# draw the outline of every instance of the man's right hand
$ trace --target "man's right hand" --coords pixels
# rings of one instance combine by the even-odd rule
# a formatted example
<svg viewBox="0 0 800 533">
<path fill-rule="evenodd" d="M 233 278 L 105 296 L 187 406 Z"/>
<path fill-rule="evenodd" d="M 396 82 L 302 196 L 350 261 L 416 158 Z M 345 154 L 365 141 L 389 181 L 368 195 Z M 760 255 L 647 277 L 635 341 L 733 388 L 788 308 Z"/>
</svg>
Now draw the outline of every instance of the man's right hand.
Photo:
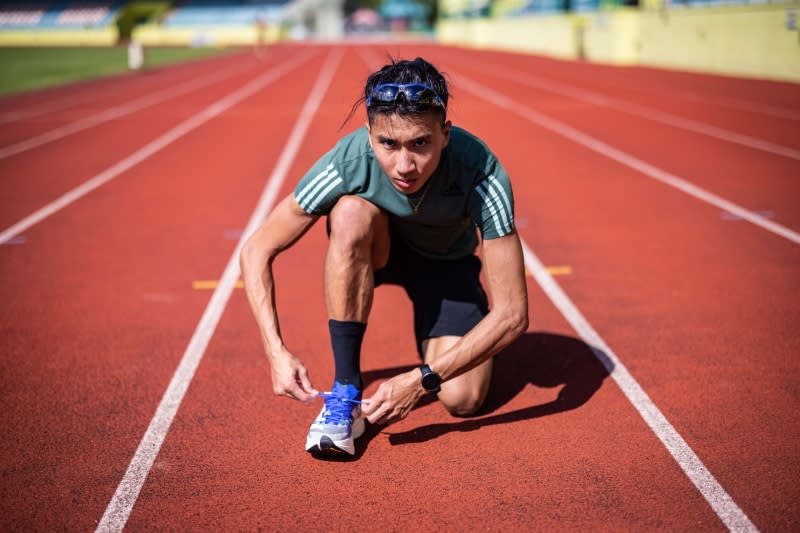
<svg viewBox="0 0 800 533">
<path fill-rule="evenodd" d="M 275 304 L 274 282 L 271 264 L 278 254 L 292 246 L 314 223 L 320 217 L 307 214 L 299 205 L 295 199 L 293 193 L 289 193 L 272 211 L 266 221 L 245 241 L 240 258 L 240 264 L 248 301 L 258 324 L 267 356 L 271 366 L 271 373 L 274 393 L 303 401 L 310 401 L 316 397 L 317 391 L 310 382 L 307 371 L 302 362 L 285 349 L 281 336 Z"/>
<path fill-rule="evenodd" d="M 271 361 L 273 392 L 277 395 L 285 396 L 302 401 L 312 401 L 317 397 L 318 392 L 311 383 L 308 374 L 307 370 L 301 361 L 290 353 L 287 352 L 281 356 L 273 357 Z"/>
</svg>

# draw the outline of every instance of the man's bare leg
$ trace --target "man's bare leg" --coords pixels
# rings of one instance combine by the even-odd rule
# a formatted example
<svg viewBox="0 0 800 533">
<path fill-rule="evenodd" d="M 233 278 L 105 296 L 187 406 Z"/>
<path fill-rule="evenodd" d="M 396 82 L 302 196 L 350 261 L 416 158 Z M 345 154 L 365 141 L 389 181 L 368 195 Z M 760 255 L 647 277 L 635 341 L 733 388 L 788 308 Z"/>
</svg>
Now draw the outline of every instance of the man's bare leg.
<svg viewBox="0 0 800 533">
<path fill-rule="evenodd" d="M 453 416 L 469 416 L 475 414 L 483 404 L 488 393 L 492 371 L 492 359 L 442 384 L 438 397 Z M 427 339 L 422 344 L 425 362 L 429 364 L 459 341 L 460 337 L 454 336 L 443 336 Z"/>
<path fill-rule="evenodd" d="M 354 439 L 362 435 L 365 429 L 364 419 L 360 415 L 360 406 L 353 400 L 360 400 L 363 387 L 360 370 L 360 351 L 374 292 L 374 271 L 387 263 L 389 250 L 388 216 L 375 206 L 355 196 L 343 196 L 329 214 L 329 245 L 325 263 L 325 291 L 329 314 L 329 323 L 336 373 L 332 390 L 333 394 L 311 426 L 306 441 L 306 450 L 319 456 L 355 455 Z"/>
<path fill-rule="evenodd" d="M 345 196 L 340 199 L 330 214 L 330 229 L 329 244 L 325 264 L 325 295 L 330 319 L 366 322 L 371 308 L 374 286 L 374 272 L 387 264 L 389 252 L 388 216 L 376 206 L 356 196 Z"/>
<path fill-rule="evenodd" d="M 388 262 L 389 248 L 388 216 L 376 206 L 356 196 L 345 196 L 338 201 L 329 216 L 329 245 L 325 263 L 325 291 L 329 317 L 329 324 L 336 368 L 336 381 L 340 383 L 351 383 L 361 390 L 360 363 L 360 349 L 373 299 L 375 270 L 384 266 Z"/>
</svg>

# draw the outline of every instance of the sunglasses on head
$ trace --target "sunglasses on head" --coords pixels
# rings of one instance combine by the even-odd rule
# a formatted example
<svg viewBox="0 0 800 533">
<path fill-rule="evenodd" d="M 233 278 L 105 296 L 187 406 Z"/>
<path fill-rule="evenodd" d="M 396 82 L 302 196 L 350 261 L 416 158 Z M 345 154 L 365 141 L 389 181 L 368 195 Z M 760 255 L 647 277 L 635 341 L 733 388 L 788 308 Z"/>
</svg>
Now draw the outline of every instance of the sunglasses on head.
<svg viewBox="0 0 800 533">
<path fill-rule="evenodd" d="M 395 104 L 402 93 L 405 102 L 421 105 L 427 105 L 440 107 L 445 110 L 445 106 L 442 100 L 429 85 L 421 83 L 410 83 L 406 84 L 387 83 L 376 86 L 371 93 L 366 102 L 368 108 L 376 105 Z"/>
</svg>

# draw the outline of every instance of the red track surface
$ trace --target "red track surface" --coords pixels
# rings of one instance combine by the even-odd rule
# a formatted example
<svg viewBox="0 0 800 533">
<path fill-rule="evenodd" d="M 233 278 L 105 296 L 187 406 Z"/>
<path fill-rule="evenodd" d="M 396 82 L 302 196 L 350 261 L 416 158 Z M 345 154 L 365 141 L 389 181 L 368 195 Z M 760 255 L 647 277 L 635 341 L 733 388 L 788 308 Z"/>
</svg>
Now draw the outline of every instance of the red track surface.
<svg viewBox="0 0 800 533">
<path fill-rule="evenodd" d="M 131 513 L 113 524 L 135 530 L 454 530 L 724 530 L 726 523 L 640 414 L 616 379 L 626 368 L 715 480 L 733 508 L 756 527 L 769 532 L 800 529 L 800 393 L 800 305 L 800 245 L 622 164 L 467 90 L 458 83 L 467 79 L 618 150 L 796 232 L 800 231 L 800 160 L 652 120 L 646 109 L 797 151 L 800 147 L 800 85 L 562 62 L 532 57 L 433 46 L 348 46 L 292 162 L 280 197 L 345 130 L 338 130 L 370 69 L 387 56 L 426 56 L 452 76 L 452 119 L 483 137 L 502 159 L 514 182 L 518 227 L 523 240 L 546 265 L 572 267 L 557 283 L 620 361 L 612 377 L 532 277 L 529 281 L 531 331 L 500 356 L 487 410 L 476 419 L 452 419 L 437 403 L 425 402 L 400 424 L 369 428 L 352 462 L 318 462 L 302 451 L 306 428 L 319 408 L 273 397 L 267 364 L 243 291 L 234 290 L 152 466 L 144 469 Z M 337 58 L 330 47 L 277 46 L 264 61 L 246 53 L 0 100 L 0 149 L 170 87 L 229 69 L 218 81 L 0 160 L 0 230 L 10 227 L 62 195 L 108 169 L 260 75 L 310 51 L 309 60 L 170 143 L 0 246 L 0 343 L 2 425 L 0 530 L 94 530 L 113 497 L 209 303 L 213 291 L 192 289 L 193 280 L 219 280 L 324 66 Z M 306 361 L 320 389 L 332 378 L 320 273 L 326 240 L 320 224 L 276 265 L 283 330 L 290 347 Z M 381 288 L 365 342 L 364 363 L 370 386 L 415 362 L 409 309 L 400 290 Z M 543 80 L 616 102 L 576 99 L 574 92 L 542 89 Z"/>
</svg>

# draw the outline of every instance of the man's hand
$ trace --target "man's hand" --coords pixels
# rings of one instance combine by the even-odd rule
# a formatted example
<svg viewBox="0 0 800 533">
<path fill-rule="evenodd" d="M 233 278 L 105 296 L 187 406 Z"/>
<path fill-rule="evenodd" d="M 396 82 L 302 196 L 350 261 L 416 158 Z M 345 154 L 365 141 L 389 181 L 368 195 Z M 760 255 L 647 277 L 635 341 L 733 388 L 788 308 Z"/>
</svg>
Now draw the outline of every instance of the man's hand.
<svg viewBox="0 0 800 533">
<path fill-rule="evenodd" d="M 371 424 L 386 424 L 398 421 L 406 417 L 411 410 L 417 403 L 425 390 L 421 387 L 419 370 L 401 374 L 381 384 L 373 396 L 364 400 L 362 406 L 362 412 Z"/>
<path fill-rule="evenodd" d="M 289 193 L 272 211 L 266 221 L 248 238 L 243 247 L 240 258 L 241 269 L 248 300 L 261 332 L 262 340 L 270 365 L 274 393 L 303 401 L 310 401 L 318 394 L 310 382 L 307 371 L 302 362 L 286 350 L 281 336 L 275 301 L 274 280 L 272 270 L 272 263 L 278 254 L 292 246 L 314 223 L 319 217 L 307 214 L 297 203 L 293 194 Z"/>
<path fill-rule="evenodd" d="M 301 361 L 290 353 L 286 352 L 280 356 L 273 358 L 271 363 L 273 391 L 276 395 L 280 395 L 303 401 L 309 401 L 314 400 L 317 396 L 318 392 L 313 386 L 310 381 L 307 370 Z"/>
</svg>

